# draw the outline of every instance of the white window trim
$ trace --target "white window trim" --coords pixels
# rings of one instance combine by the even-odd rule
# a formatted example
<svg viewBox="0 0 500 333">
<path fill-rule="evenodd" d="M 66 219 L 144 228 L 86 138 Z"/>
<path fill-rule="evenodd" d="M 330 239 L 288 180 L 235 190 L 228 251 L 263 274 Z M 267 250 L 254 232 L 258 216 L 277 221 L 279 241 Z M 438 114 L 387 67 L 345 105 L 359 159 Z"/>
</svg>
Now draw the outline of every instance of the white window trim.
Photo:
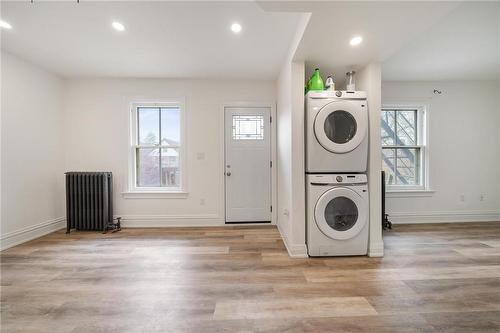
<svg viewBox="0 0 500 333">
<path fill-rule="evenodd" d="M 186 103 L 184 98 L 178 98 L 176 99 L 170 99 L 153 102 L 149 101 L 143 102 L 134 102 L 130 104 L 129 127 L 129 134 L 128 149 L 129 153 L 128 178 L 126 190 L 122 192 L 123 197 L 128 198 L 185 198 L 188 196 L 187 179 L 187 157 L 186 126 L 185 126 L 187 115 Z M 153 187 L 136 187 L 136 158 L 137 136 L 137 107 L 179 107 L 181 111 L 180 114 L 180 151 L 181 157 L 180 159 L 181 183 L 179 188 Z"/>
<path fill-rule="evenodd" d="M 388 197 L 417 197 L 432 196 L 435 191 L 430 188 L 429 165 L 429 105 L 420 103 L 390 103 L 386 104 L 383 104 L 381 110 L 387 109 L 410 110 L 417 110 L 417 121 L 418 119 L 417 138 L 419 141 L 418 146 L 420 146 L 423 151 L 421 158 L 421 173 L 422 185 L 415 186 L 401 185 L 388 185 L 386 186 Z"/>
<path fill-rule="evenodd" d="M 386 197 L 390 198 L 393 197 L 401 198 L 406 197 L 410 198 L 411 197 L 430 197 L 434 195 L 435 191 L 433 190 L 393 190 L 389 191 L 389 189 L 386 193 Z"/>
</svg>

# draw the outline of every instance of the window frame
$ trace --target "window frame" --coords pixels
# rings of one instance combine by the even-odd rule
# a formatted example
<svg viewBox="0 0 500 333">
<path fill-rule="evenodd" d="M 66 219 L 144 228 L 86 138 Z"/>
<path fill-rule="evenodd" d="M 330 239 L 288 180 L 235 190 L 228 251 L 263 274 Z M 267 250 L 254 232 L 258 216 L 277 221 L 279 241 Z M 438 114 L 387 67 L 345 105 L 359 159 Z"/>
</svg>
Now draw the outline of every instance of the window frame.
<svg viewBox="0 0 500 333">
<path fill-rule="evenodd" d="M 186 113 L 185 100 L 181 98 L 180 99 L 164 100 L 160 102 L 134 102 L 130 104 L 130 112 L 129 158 L 128 186 L 127 190 L 124 194 L 134 198 L 136 194 L 153 198 L 157 195 L 160 197 L 168 196 L 175 197 L 186 197 L 187 193 L 187 180 L 186 149 L 186 132 L 185 127 Z M 179 153 L 180 187 L 143 187 L 137 186 L 137 149 L 148 145 L 140 145 L 138 139 L 138 109 L 142 107 L 147 108 L 180 108 L 180 125 L 179 123 L 180 140 L 179 144 L 174 147 L 179 149 Z M 172 148 L 173 146 L 152 145 L 151 147 L 166 148 Z"/>
<path fill-rule="evenodd" d="M 413 148 L 419 149 L 420 153 L 420 169 L 419 171 L 420 185 L 386 185 L 387 192 L 391 193 L 408 193 L 412 192 L 418 194 L 435 192 L 430 189 L 429 174 L 429 117 L 428 106 L 424 104 L 382 104 L 380 117 L 383 111 L 417 111 L 417 126 L 416 131 L 417 141 L 415 145 L 385 145 L 381 142 L 381 155 L 384 148 L 386 149 Z M 398 121 L 396 117 L 394 121 Z"/>
</svg>

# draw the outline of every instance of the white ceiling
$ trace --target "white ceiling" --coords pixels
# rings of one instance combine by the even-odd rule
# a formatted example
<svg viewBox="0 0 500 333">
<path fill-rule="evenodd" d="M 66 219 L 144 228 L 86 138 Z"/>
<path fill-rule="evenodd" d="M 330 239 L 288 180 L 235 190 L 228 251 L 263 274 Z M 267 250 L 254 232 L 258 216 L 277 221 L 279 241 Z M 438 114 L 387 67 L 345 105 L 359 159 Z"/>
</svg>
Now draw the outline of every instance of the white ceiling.
<svg viewBox="0 0 500 333">
<path fill-rule="evenodd" d="M 468 2 L 462 4 L 403 48 L 387 59 L 383 65 L 383 80 L 469 80 L 496 79 L 500 78 L 500 2 Z"/>
<path fill-rule="evenodd" d="M 110 76 L 115 77 L 206 77 L 275 78 L 286 55 L 301 14 L 265 12 L 253 2 L 170 2 L 152 1 L 116 2 L 112 1 L 94 2 L 87 1 L 55 2 L 35 1 L 33 5 L 27 0 L 19 2 L 1 1 L 1 17 L 13 26 L 12 30 L 2 32 L 2 49 L 42 66 L 64 77 Z M 110 27 L 113 19 L 122 22 L 127 29 L 123 34 L 115 31 Z M 234 35 L 229 28 L 234 21 L 240 22 L 243 28 L 239 35 Z"/>
<path fill-rule="evenodd" d="M 15 2 L 1 1 L 1 17 L 13 25 L 13 30 L 2 32 L 2 49 L 45 67 L 64 77 L 110 76 L 115 77 L 185 77 L 276 78 L 305 12 L 312 14 L 294 55 L 294 59 L 306 61 L 307 76 L 316 67 L 320 67 L 323 75 L 334 74 L 339 87 L 343 85 L 345 71 L 352 69 L 359 69 L 373 61 L 383 62 L 383 80 L 430 80 L 498 78 L 500 71 L 500 3 L 496 2 L 420 1 L 369 1 L 365 2 L 353 1 L 262 1 L 212 2 L 122 1 L 43 2 L 39 0 L 32 4 L 25 0 Z M 123 33 L 115 32 L 110 25 L 113 19 L 124 23 L 127 30 Z M 351 47 L 348 42 L 353 35 L 363 35 L 364 42 L 357 47 Z M 244 28 L 240 35 L 234 35 L 229 28 L 234 21 L 240 22 Z"/>
<path fill-rule="evenodd" d="M 353 69 L 360 69 L 372 61 L 383 62 L 403 47 L 419 36 L 455 9 L 461 3 L 456 1 L 435 2 L 427 1 L 374 1 L 360 2 L 356 1 L 326 2 L 261 2 L 260 5 L 267 10 L 284 11 L 303 11 L 312 13 L 310 20 L 295 55 L 295 59 L 306 61 L 307 77 L 311 74 L 315 67 L 320 67 L 323 76 L 334 74 L 336 81 L 342 88 L 346 71 Z M 349 44 L 350 39 L 357 35 L 363 36 L 363 44 L 352 48 Z"/>
</svg>

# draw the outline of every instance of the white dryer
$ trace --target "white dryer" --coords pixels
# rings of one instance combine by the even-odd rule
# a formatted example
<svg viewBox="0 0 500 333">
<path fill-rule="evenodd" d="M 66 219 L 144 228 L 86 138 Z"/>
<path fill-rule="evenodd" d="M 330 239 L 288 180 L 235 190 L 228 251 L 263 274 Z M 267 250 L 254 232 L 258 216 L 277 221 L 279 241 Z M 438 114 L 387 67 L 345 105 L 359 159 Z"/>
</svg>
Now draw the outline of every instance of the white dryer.
<svg viewBox="0 0 500 333">
<path fill-rule="evenodd" d="M 306 97 L 306 129 L 306 173 L 337 173 L 366 172 L 367 168 L 368 148 L 368 109 L 366 97 L 366 92 L 360 91 L 351 92 L 345 91 L 330 91 L 316 92 L 310 91 Z"/>
<path fill-rule="evenodd" d="M 307 187 L 307 247 L 309 256 L 337 256 L 366 255 L 368 251 L 369 221 L 369 198 L 366 174 L 325 174 L 323 175 L 306 175 Z"/>
</svg>

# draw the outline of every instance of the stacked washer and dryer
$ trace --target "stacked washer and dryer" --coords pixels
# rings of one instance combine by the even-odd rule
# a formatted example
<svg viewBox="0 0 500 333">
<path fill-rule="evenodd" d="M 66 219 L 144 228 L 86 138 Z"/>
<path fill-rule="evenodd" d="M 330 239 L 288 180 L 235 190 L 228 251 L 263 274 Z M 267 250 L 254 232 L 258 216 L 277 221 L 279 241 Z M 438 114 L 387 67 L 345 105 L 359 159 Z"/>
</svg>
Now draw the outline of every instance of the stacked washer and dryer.
<svg viewBox="0 0 500 333">
<path fill-rule="evenodd" d="M 368 157 L 368 111 L 366 92 L 358 91 L 353 92 L 345 91 L 310 91 L 306 96 L 306 212 L 307 218 L 306 237 L 309 256 L 333 256 L 366 255 L 368 251 L 369 219 L 369 199 L 367 178 L 366 174 Z"/>
</svg>

